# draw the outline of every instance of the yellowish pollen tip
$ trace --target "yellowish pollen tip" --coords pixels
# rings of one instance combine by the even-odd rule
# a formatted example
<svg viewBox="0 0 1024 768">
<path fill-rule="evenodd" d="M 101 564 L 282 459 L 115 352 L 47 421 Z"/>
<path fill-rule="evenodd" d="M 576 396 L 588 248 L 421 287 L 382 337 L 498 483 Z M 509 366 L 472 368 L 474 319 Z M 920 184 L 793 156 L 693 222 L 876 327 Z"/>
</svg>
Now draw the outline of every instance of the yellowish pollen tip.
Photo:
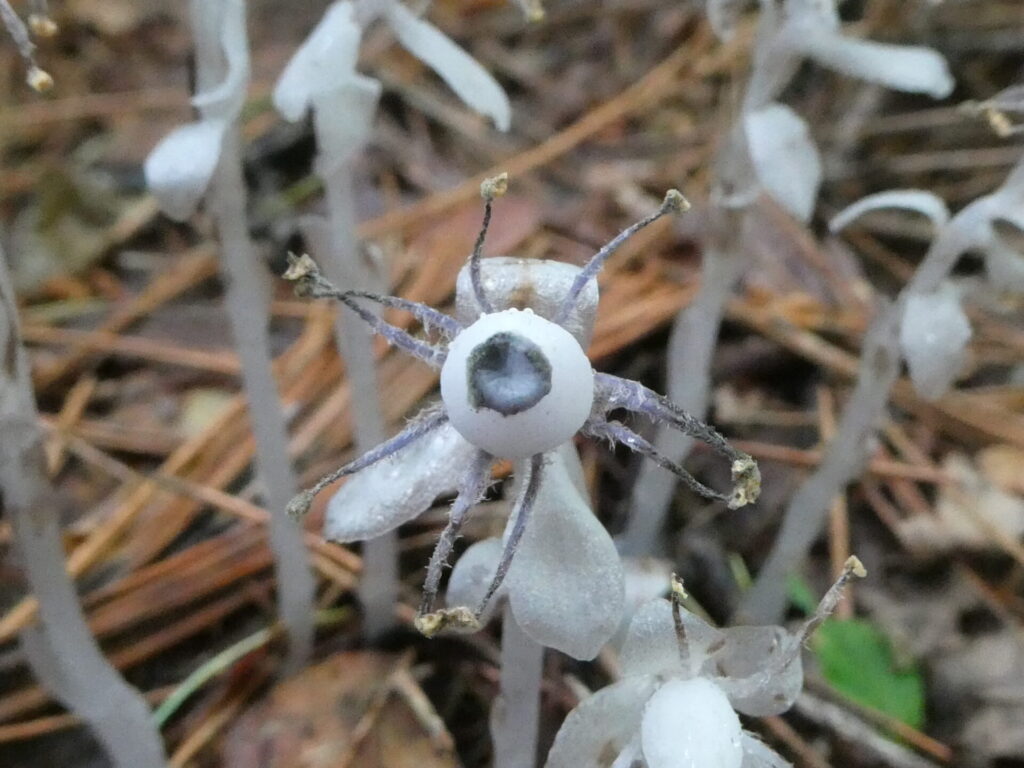
<svg viewBox="0 0 1024 768">
<path fill-rule="evenodd" d="M 28 25 L 34 36 L 41 38 L 52 38 L 58 33 L 59 29 L 58 25 L 50 17 L 39 14 L 33 14 L 28 17 Z"/>
<path fill-rule="evenodd" d="M 297 255 L 293 253 L 289 252 L 287 256 L 288 266 L 282 276 L 284 280 L 296 281 L 315 273 L 318 271 L 317 265 L 308 254 Z"/>
<path fill-rule="evenodd" d="M 865 578 L 867 575 L 867 570 L 861 561 L 855 556 L 851 555 L 846 561 L 844 565 L 844 570 L 850 573 L 857 578 Z"/>
<path fill-rule="evenodd" d="M 54 85 L 54 81 L 51 75 L 44 70 L 36 66 L 32 66 L 28 71 L 26 81 L 29 86 L 38 93 L 45 93 L 50 91 Z"/>
<path fill-rule="evenodd" d="M 669 211 L 677 213 L 686 211 L 690 209 L 691 205 L 688 200 L 684 197 L 680 191 L 676 189 L 671 189 L 666 192 L 663 204 L 663 209 Z"/>
<path fill-rule="evenodd" d="M 489 201 L 502 196 L 508 191 L 509 174 L 505 172 L 497 176 L 486 179 L 481 183 L 480 192 L 482 198 Z"/>
</svg>

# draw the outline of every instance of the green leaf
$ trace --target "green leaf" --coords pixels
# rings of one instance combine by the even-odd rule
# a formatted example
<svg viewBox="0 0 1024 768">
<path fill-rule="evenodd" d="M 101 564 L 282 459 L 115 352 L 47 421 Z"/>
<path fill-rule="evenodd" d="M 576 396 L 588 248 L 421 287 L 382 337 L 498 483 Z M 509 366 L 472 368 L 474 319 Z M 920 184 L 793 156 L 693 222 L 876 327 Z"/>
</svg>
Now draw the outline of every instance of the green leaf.
<svg viewBox="0 0 1024 768">
<path fill-rule="evenodd" d="M 923 679 L 915 664 L 899 666 L 888 638 L 869 622 L 857 619 L 841 620 L 829 619 L 820 626 L 812 642 L 813 649 L 820 662 L 824 676 L 835 689 L 856 703 L 890 715 L 915 728 L 922 728 L 925 717 L 925 693 Z"/>
</svg>

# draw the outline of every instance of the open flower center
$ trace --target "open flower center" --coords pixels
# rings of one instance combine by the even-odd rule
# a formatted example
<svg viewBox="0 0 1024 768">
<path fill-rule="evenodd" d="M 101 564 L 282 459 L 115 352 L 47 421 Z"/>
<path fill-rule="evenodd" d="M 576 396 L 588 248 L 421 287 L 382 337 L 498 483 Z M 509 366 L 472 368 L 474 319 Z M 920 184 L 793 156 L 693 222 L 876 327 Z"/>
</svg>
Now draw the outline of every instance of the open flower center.
<svg viewBox="0 0 1024 768">
<path fill-rule="evenodd" d="M 521 335 L 509 332 L 499 332 L 474 348 L 470 354 L 467 366 L 467 380 L 470 403 L 475 408 L 488 408 L 506 416 L 522 412 L 537 404 L 551 389 L 551 364 L 537 345 Z"/>
</svg>

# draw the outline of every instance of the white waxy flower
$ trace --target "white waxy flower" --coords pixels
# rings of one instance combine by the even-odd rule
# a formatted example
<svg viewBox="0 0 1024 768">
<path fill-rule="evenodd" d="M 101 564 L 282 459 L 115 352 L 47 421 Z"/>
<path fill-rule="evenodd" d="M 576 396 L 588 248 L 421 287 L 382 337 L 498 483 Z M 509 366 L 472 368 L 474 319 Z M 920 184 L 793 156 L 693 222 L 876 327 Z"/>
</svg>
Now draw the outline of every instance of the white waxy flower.
<svg viewBox="0 0 1024 768">
<path fill-rule="evenodd" d="M 785 7 L 785 17 L 780 33 L 780 42 L 793 52 L 846 75 L 882 85 L 889 88 L 906 92 L 927 94 L 935 98 L 944 98 L 953 91 L 954 81 L 944 58 L 933 49 L 919 46 L 891 45 L 842 35 L 835 0 L 788 0 Z"/>
<path fill-rule="evenodd" d="M 500 130 L 506 131 L 510 125 L 511 109 L 507 96 L 499 84 L 479 63 L 435 26 L 417 16 L 397 0 L 339 0 L 330 6 L 317 26 L 290 61 L 274 89 L 274 105 L 287 120 L 296 121 L 313 105 L 319 113 L 326 106 L 320 96 L 358 85 L 355 99 L 341 99 L 324 119 L 344 130 L 354 120 L 360 126 L 371 123 L 380 85 L 358 74 L 356 68 L 360 42 L 367 26 L 379 19 L 390 27 L 403 47 L 434 70 L 470 108 L 490 118 Z"/>
<path fill-rule="evenodd" d="M 355 17 L 355 6 L 351 1 L 333 2 L 320 21 L 289 61 L 274 88 L 273 101 L 275 108 L 289 121 L 298 121 L 302 118 L 318 96 L 336 91 L 344 86 L 355 76 L 362 29 Z"/>
<path fill-rule="evenodd" d="M 821 160 L 806 123 L 789 107 L 774 102 L 745 114 L 744 121 L 748 150 L 758 179 L 767 192 L 798 220 L 805 222 L 811 218 L 822 175 Z"/>
<path fill-rule="evenodd" d="M 491 119 L 499 130 L 508 131 L 511 119 L 511 109 L 507 95 L 498 83 L 480 64 L 442 32 L 428 22 L 415 16 L 410 10 L 399 2 L 393 2 L 388 7 L 385 18 L 403 47 L 433 69 L 469 107 Z"/>
<path fill-rule="evenodd" d="M 942 396 L 951 386 L 964 363 L 967 344 L 972 336 L 970 323 L 961 305 L 961 298 L 955 286 L 947 280 L 937 291 L 925 294 L 912 292 L 907 296 L 900 327 L 900 346 L 916 390 L 924 399 L 935 400 Z"/>
<path fill-rule="evenodd" d="M 356 474 L 330 501 L 324 530 L 328 537 L 348 541 L 381 535 L 426 510 L 443 492 L 457 491 L 448 522 L 430 561 L 417 626 L 428 636 L 445 628 L 474 629 L 489 615 L 496 597 L 506 596 L 519 627 L 532 639 L 580 658 L 592 658 L 617 628 L 624 606 L 623 570 L 610 536 L 588 507 L 572 438 L 578 433 L 626 445 L 679 475 L 693 490 L 734 507 L 755 501 L 761 483 L 755 463 L 710 428 L 638 383 L 593 371 L 582 347 L 591 337 L 597 301 L 596 276 L 607 259 L 630 235 L 664 215 L 684 209 L 685 199 L 672 189 L 657 212 L 628 228 L 602 248 L 583 268 L 506 258 L 480 259 L 494 197 L 503 193 L 508 179 L 500 176 L 481 185 L 486 205 L 483 230 L 457 284 L 457 317 L 447 316 L 422 304 L 363 292 L 340 291 L 328 283 L 308 256 L 293 257 L 286 278 L 294 280 L 301 295 L 338 299 L 391 343 L 441 371 L 441 400 L 396 436 L 325 478 L 291 502 L 290 513 L 305 513 L 316 493 L 342 476 Z M 465 517 L 486 492 L 495 459 L 514 459 L 518 489 L 503 541 L 470 549 L 465 566 L 453 575 L 453 591 L 460 604 L 441 611 L 433 611 L 440 580 Z M 606 416 L 619 408 L 662 422 L 702 440 L 731 461 L 734 487 L 727 495 L 705 487 L 625 425 Z M 414 337 L 365 309 L 364 300 L 406 311 L 442 337 L 439 342 Z"/>
<path fill-rule="evenodd" d="M 715 629 L 681 606 L 678 591 L 673 589 L 673 600 L 657 599 L 648 603 L 633 617 L 621 656 L 623 678 L 585 699 L 566 717 L 549 754 L 545 768 L 603 768 L 608 765 L 644 768 L 782 768 L 790 764 L 742 728 L 736 713 L 754 716 L 777 715 L 790 708 L 801 691 L 803 680 L 800 649 L 811 632 L 832 612 L 848 579 L 865 575 L 861 562 L 851 557 L 837 583 L 827 593 L 812 618 L 795 634 L 776 626 Z"/>
<path fill-rule="evenodd" d="M 193 105 L 199 109 L 201 119 L 177 128 L 161 140 L 146 159 L 144 169 L 148 187 L 156 197 L 161 209 L 170 217 L 182 220 L 193 214 L 206 191 L 218 164 L 224 135 L 237 118 L 244 104 L 249 78 L 249 58 L 245 24 L 245 6 L 243 0 L 196 0 L 192 8 L 197 34 L 216 35 L 226 64 L 226 73 L 222 83 L 200 84 L 201 89 L 193 99 Z"/>
</svg>

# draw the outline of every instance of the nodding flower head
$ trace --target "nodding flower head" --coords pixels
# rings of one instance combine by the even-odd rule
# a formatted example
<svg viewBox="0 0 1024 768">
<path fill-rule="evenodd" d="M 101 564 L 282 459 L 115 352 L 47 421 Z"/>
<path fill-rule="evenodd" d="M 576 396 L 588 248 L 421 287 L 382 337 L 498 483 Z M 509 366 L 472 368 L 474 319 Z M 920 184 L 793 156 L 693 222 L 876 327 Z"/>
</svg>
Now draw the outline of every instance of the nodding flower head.
<svg viewBox="0 0 1024 768">
<path fill-rule="evenodd" d="M 380 535 L 426 510 L 440 494 L 456 492 L 449 520 L 430 561 L 417 626 L 428 635 L 446 627 L 475 629 L 507 575 L 514 579 L 513 559 L 534 516 L 534 527 L 544 527 L 543 517 L 565 508 L 582 509 L 575 529 L 558 535 L 593 536 L 594 547 L 580 547 L 577 574 L 593 574 L 601 568 L 616 599 L 608 598 L 585 643 L 574 645 L 580 637 L 554 639 L 546 631 L 560 620 L 555 610 L 538 621 L 534 639 L 582 657 L 595 654 L 617 625 L 616 604 L 621 608 L 622 574 L 611 540 L 581 499 L 565 502 L 575 491 L 566 479 L 567 465 L 557 454 L 578 433 L 623 444 L 680 476 L 692 490 L 735 508 L 756 500 L 761 479 L 752 458 L 730 446 L 717 432 L 637 382 L 593 371 L 584 349 L 591 335 L 597 299 L 596 276 L 607 259 L 635 232 L 663 216 L 689 207 L 679 191 L 669 190 L 658 210 L 613 238 L 582 269 L 559 263 L 481 257 L 494 199 L 504 193 L 508 183 L 504 175 L 483 183 L 484 223 L 468 263 L 458 280 L 456 318 L 404 299 L 354 291 L 342 291 L 330 284 L 308 256 L 292 256 L 285 277 L 294 281 L 299 295 L 338 299 L 394 345 L 440 371 L 441 403 L 428 409 L 393 438 L 327 476 L 291 502 L 289 513 L 303 515 L 318 492 L 342 476 L 355 475 L 331 500 L 324 535 L 338 541 L 357 541 Z M 441 576 L 466 515 L 485 493 L 495 459 L 516 460 L 520 488 L 497 565 L 477 605 L 433 612 Z M 608 419 L 609 411 L 622 409 L 670 425 L 704 441 L 731 461 L 734 487 L 728 494 L 707 488 L 625 424 Z M 407 311 L 423 324 L 427 336 L 418 338 L 376 316 L 361 301 Z M 520 561 L 532 558 L 529 536 Z M 600 559 L 616 562 L 610 572 Z"/>
<path fill-rule="evenodd" d="M 836 583 L 829 589 L 812 617 L 795 633 L 778 626 L 742 626 L 717 630 L 681 605 L 686 596 L 679 581 L 673 579 L 671 601 L 659 598 L 646 604 L 633 617 L 621 652 L 622 679 L 587 698 L 568 715 L 554 741 L 544 768 L 598 768 L 609 765 L 654 768 L 779 768 L 790 765 L 742 726 L 736 712 L 755 717 L 778 715 L 792 707 L 803 686 L 801 647 L 820 623 L 832 613 L 848 580 L 867 575 L 858 558 L 850 557 Z"/>
</svg>

